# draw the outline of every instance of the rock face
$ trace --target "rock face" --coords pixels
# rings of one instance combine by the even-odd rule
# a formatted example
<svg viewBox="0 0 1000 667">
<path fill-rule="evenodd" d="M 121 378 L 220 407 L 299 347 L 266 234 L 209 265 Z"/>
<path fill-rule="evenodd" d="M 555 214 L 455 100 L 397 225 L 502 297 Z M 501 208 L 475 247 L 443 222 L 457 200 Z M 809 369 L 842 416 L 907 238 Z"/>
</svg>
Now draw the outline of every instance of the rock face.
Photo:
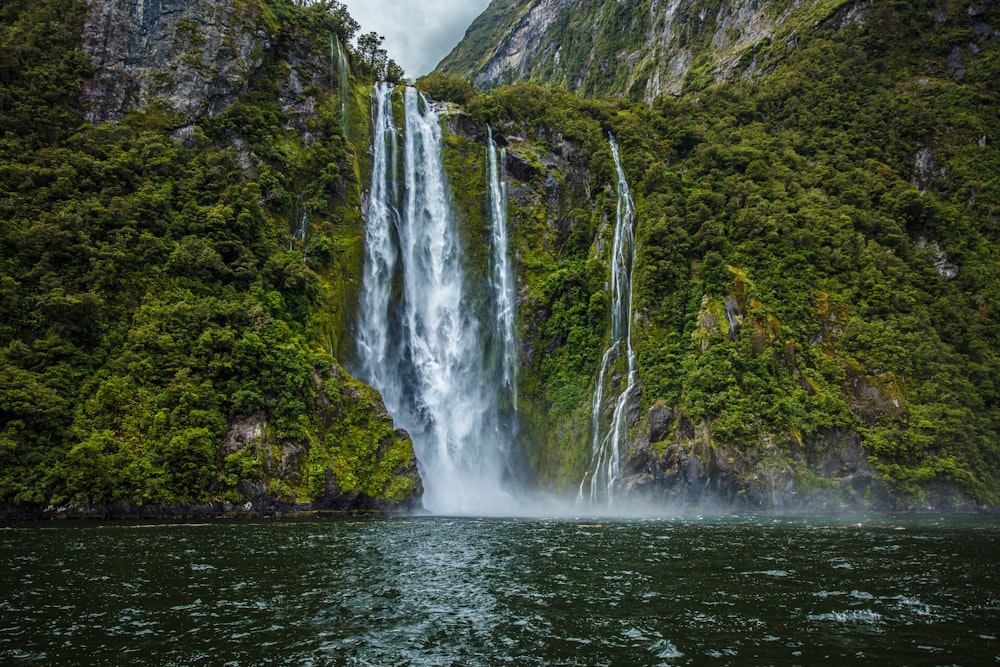
<svg viewBox="0 0 1000 667">
<path fill-rule="evenodd" d="M 640 422 L 627 454 L 618 488 L 624 502 L 638 502 L 660 505 L 803 511 L 858 511 L 870 509 L 891 510 L 904 508 L 890 494 L 869 462 L 856 432 L 830 429 L 789 453 L 768 436 L 752 447 L 728 448 L 712 441 L 710 422 L 696 424 L 659 403 L 651 407 L 645 419 Z"/>
<path fill-rule="evenodd" d="M 304 151 L 321 142 L 331 144 L 338 138 L 335 123 L 310 123 L 320 116 L 320 100 L 329 99 L 334 85 L 332 47 L 341 24 L 320 4 L 297 2 L 298 21 L 281 22 L 271 11 L 276 8 L 257 0 L 90 0 L 80 42 L 95 70 L 83 86 L 80 99 L 90 123 L 117 122 L 130 112 L 168 112 L 176 139 L 187 140 L 205 118 L 219 114 L 256 93 L 279 105 L 284 129 L 297 132 Z M 356 381 L 335 364 L 328 372 L 313 371 L 299 410 L 301 429 L 280 429 L 269 409 L 233 419 L 215 458 L 225 492 L 209 488 L 209 497 L 242 507 L 351 510 L 416 508 L 420 505 L 422 486 L 408 433 L 396 429 L 378 393 Z M 238 126 L 225 134 L 245 175 L 252 178 L 262 160 Z M 341 97 L 347 98 L 350 83 L 345 77 L 340 83 Z M 296 30 L 307 23 L 311 30 Z"/>
<path fill-rule="evenodd" d="M 571 0 L 540 0 L 533 4 L 507 34 L 503 46 L 497 49 L 481 71 L 476 74 L 476 83 L 481 86 L 488 87 L 510 78 L 519 79 L 527 78 L 533 65 L 555 55 L 558 51 L 558 45 L 549 40 L 548 33 L 553 24 L 559 17 L 561 11 L 572 4 Z"/>
<path fill-rule="evenodd" d="M 641 346 L 658 334 L 649 311 L 637 310 L 633 332 L 637 340 L 640 380 L 625 411 L 628 437 L 614 494 L 614 506 L 801 511 L 890 511 L 926 508 L 972 508 L 976 505 L 953 483 L 919 495 L 902 493 L 882 464 L 872 430 L 889 426 L 902 433 L 911 426 L 912 396 L 898 376 L 881 367 L 859 364 L 842 347 L 850 312 L 826 292 L 815 291 L 805 324 L 797 332 L 781 320 L 743 269 L 726 264 L 717 290 L 691 300 L 680 329 L 691 344 L 678 345 L 693 368 L 707 368 L 678 383 L 688 395 L 660 393 Z M 517 255 L 521 374 L 532 379 L 521 391 L 519 439 L 541 487 L 568 494 L 576 494 L 592 454 L 590 437 L 592 382 L 600 362 L 600 355 L 570 357 L 588 340 L 596 349 L 606 333 L 607 273 L 602 262 L 613 232 L 614 198 L 608 172 L 592 171 L 581 144 L 538 123 L 510 121 L 492 124 L 493 136 L 506 147 L 512 247 Z M 809 407 L 822 401 L 833 418 L 803 429 L 789 422 L 765 421 L 749 410 L 741 415 L 738 432 L 726 411 L 740 404 L 741 392 L 732 391 L 710 409 L 688 398 L 700 391 L 713 399 L 739 384 L 735 374 L 726 382 L 727 362 L 753 369 L 772 382 L 768 401 L 791 397 Z M 462 155 L 483 155 L 484 127 L 456 110 L 446 118 L 450 144 Z M 476 194 L 480 186 L 465 179 L 469 163 L 455 163 L 454 181 Z M 611 385 L 622 385 L 621 372 L 612 376 Z M 639 234 L 650 218 L 639 218 Z M 640 251 L 636 261 L 641 268 L 646 259 Z"/>
<path fill-rule="evenodd" d="M 91 57 L 97 71 L 85 84 L 81 100 L 89 106 L 88 121 L 95 123 L 121 119 L 130 109 L 145 110 L 152 99 L 162 100 L 169 109 L 190 120 L 201 114 L 221 111 L 235 100 L 250 75 L 262 62 L 262 54 L 270 45 L 264 32 L 257 27 L 248 5 L 230 0 L 92 0 L 83 33 L 83 48 Z"/>
<path fill-rule="evenodd" d="M 661 94 L 677 94 L 689 86 L 701 86 L 710 81 L 753 75 L 765 64 L 757 55 L 773 43 L 780 43 L 782 51 L 795 45 L 797 30 L 831 14 L 844 0 L 803 0 L 792 4 L 760 2 L 756 0 L 724 0 L 709 9 L 705 3 L 692 0 L 494 0 L 489 9 L 471 26 L 465 38 L 439 66 L 442 72 L 473 76 L 476 84 L 486 89 L 502 83 L 525 80 L 560 85 L 582 95 L 622 95 L 649 101 Z"/>
</svg>

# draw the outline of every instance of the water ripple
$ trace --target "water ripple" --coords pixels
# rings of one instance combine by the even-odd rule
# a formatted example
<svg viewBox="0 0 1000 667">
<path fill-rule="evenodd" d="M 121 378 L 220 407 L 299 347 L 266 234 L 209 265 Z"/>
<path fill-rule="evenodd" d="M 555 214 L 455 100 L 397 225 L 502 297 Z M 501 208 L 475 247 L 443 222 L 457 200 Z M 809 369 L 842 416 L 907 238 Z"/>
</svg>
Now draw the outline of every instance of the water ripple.
<svg viewBox="0 0 1000 667">
<path fill-rule="evenodd" d="M 342 521 L 221 522 L 203 525 L 159 524 L 19 525 L 0 534 L 0 661 L 78 664 L 428 665 L 588 665 L 743 664 L 850 663 L 855 662 L 920 663 L 931 652 L 936 663 L 990 663 L 999 652 L 995 629 L 1000 583 L 992 556 L 1000 547 L 1000 529 L 989 524 L 950 528 L 945 524 L 838 526 L 803 520 L 608 521 L 446 520 L 416 517 Z"/>
</svg>

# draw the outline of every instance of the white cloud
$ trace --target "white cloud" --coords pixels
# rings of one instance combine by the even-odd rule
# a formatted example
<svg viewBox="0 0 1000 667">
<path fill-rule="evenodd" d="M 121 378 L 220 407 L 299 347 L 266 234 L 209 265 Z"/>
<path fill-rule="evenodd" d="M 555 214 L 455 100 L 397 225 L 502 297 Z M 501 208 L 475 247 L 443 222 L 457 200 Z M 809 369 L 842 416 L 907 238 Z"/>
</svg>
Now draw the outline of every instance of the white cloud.
<svg viewBox="0 0 1000 667">
<path fill-rule="evenodd" d="M 340 0 L 347 6 L 350 13 L 361 25 L 361 33 L 374 31 L 385 37 L 384 46 L 392 58 L 403 67 L 408 76 L 419 76 L 430 72 L 437 64 L 460 40 L 471 23 L 489 4 L 489 0 Z"/>
</svg>

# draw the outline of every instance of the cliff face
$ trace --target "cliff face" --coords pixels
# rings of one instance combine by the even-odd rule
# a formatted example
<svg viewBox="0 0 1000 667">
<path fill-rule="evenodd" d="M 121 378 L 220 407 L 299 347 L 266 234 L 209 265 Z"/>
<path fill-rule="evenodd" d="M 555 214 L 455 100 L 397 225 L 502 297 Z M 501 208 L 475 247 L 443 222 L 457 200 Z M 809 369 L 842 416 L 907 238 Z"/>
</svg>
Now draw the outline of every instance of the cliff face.
<svg viewBox="0 0 1000 667">
<path fill-rule="evenodd" d="M 482 141 L 483 131 L 468 128 L 487 121 L 508 153 L 511 238 L 519 284 L 518 319 L 521 349 L 521 439 L 541 485 L 575 496 L 593 458 L 593 395 L 609 332 L 609 269 L 617 196 L 607 133 L 615 134 L 636 205 L 632 333 L 639 380 L 625 407 L 626 427 L 616 491 L 622 501 L 792 509 L 994 507 L 999 496 L 1000 319 L 995 315 L 997 201 L 981 194 L 998 192 L 995 108 L 1000 19 L 994 10 L 960 3 L 872 3 L 841 5 L 810 26 L 793 45 L 774 39 L 757 58 L 775 57 L 751 85 L 719 84 L 646 104 L 579 98 L 558 89 L 516 84 L 465 96 L 472 120 L 452 125 L 464 141 Z M 555 3 L 493 4 L 510 12 L 511 35 L 529 35 L 531 26 L 558 25 L 550 17 L 533 23 L 531 11 L 553 10 Z M 729 2 L 730 20 L 747 32 L 790 23 L 797 13 L 777 22 Z M 596 411 L 605 421 L 627 372 L 620 358 L 606 375 L 608 390 Z M 526 40 L 509 54 L 520 67 L 531 52 Z M 441 77 L 426 82 L 454 93 L 456 81 Z M 456 168 L 456 183 L 468 181 L 468 166 Z"/>
<path fill-rule="evenodd" d="M 517 274 L 521 441 L 539 485 L 573 495 L 591 463 L 593 387 L 608 333 L 608 278 L 617 193 L 607 133 L 616 135 L 637 208 L 633 330 L 639 382 L 627 405 L 619 493 L 641 500 L 748 507 L 905 507 L 996 505 L 1000 492 L 1000 342 L 997 125 L 1000 21 L 995 8 L 945 0 L 915 3 L 717 2 L 710 11 L 687 1 L 497 0 L 453 55 L 491 83 L 509 79 L 551 81 L 583 93 L 656 98 L 652 105 L 588 99 L 530 85 L 461 92 L 467 109 L 449 116 L 448 159 L 471 270 L 485 273 L 485 124 L 507 151 L 511 240 Z M 409 438 L 395 430 L 377 394 L 348 377 L 337 362 L 352 353 L 351 318 L 362 276 L 370 89 L 333 61 L 334 36 L 346 42 L 345 24 L 323 6 L 287 2 L 15 0 L 0 8 L 0 110 L 10 127 L 0 143 L 0 300 L 0 501 L 36 503 L 311 503 L 329 508 L 415 504 L 420 488 Z M 753 86 L 704 84 L 741 74 L 755 77 Z M 609 386 L 623 385 L 621 362 L 608 371 Z"/>
<path fill-rule="evenodd" d="M 92 60 L 97 72 L 84 84 L 81 100 L 87 107 L 88 121 L 96 123 L 121 119 L 128 110 L 145 110 L 152 100 L 157 99 L 189 121 L 202 114 L 218 113 L 233 103 L 246 88 L 247 79 L 263 63 L 263 52 L 271 47 L 256 3 L 238 3 L 233 0 L 208 0 L 204 2 L 188 2 L 184 0 L 93 0 L 90 4 L 83 32 L 82 47 Z"/>
<path fill-rule="evenodd" d="M 477 86 L 485 88 L 516 81 L 548 82 L 586 96 L 615 95 L 650 101 L 660 94 L 678 94 L 686 89 L 701 87 L 712 81 L 754 76 L 795 45 L 797 39 L 844 4 L 844 0 L 807 0 L 795 3 L 730 0 L 708 4 L 691 0 L 528 0 L 517 2 L 498 0 L 471 26 L 465 38 L 437 68 L 446 73 L 472 76 Z M 856 15 L 845 16 L 845 20 L 855 20 Z"/>
<path fill-rule="evenodd" d="M 360 183 L 367 139 L 365 81 L 350 79 L 349 52 L 337 63 L 335 49 L 358 28 L 337 3 L 304 5 L 280 0 L 18 0 L 0 6 L 0 111 L 6 136 L 0 144 L 0 183 L 3 307 L 0 342 L 0 504 L 102 507 L 118 512 L 220 511 L 226 507 L 367 509 L 418 506 L 422 489 L 409 435 L 395 429 L 378 393 L 348 376 L 336 358 L 350 348 L 347 332 L 363 255 Z M 347 139 L 356 133 L 359 150 Z"/>
<path fill-rule="evenodd" d="M 571 0 L 539 0 L 523 8 L 517 8 L 514 20 L 481 69 L 474 75 L 477 85 L 488 87 L 506 80 L 525 80 L 529 78 L 532 66 L 557 53 L 558 47 L 550 38 L 549 32 L 564 10 L 571 5 Z M 450 72 L 450 61 L 455 59 L 451 56 L 442 63 L 442 71 Z M 481 27 L 475 23 L 469 33 L 474 35 Z M 481 59 L 483 54 L 470 54 L 466 57 Z M 496 12 L 495 7 L 490 7 L 487 12 Z"/>
<path fill-rule="evenodd" d="M 703 252 L 692 247 L 690 237 L 711 243 L 699 218 L 705 192 L 671 196 L 667 205 L 648 175 L 639 198 L 635 333 L 640 379 L 627 404 L 620 476 L 613 487 L 617 506 L 809 510 L 819 511 L 971 508 L 991 502 L 996 468 L 987 448 L 954 457 L 963 446 L 919 416 L 941 409 L 928 392 L 936 380 L 907 378 L 909 366 L 872 364 L 881 349 L 898 345 L 894 332 L 884 330 L 882 316 L 871 317 L 816 288 L 834 275 L 784 283 L 775 273 L 797 251 L 775 245 L 757 261 L 737 251 L 739 266 L 722 266 L 710 281 Z M 613 174 L 596 154 L 607 146 L 570 139 L 544 121 L 534 125 L 494 121 L 493 134 L 506 148 L 510 214 L 519 287 L 518 312 L 521 352 L 520 443 L 541 486 L 565 495 L 575 494 L 591 460 L 594 379 L 607 326 L 607 265 L 614 225 Z M 464 116 L 453 116 L 449 122 L 455 154 L 472 155 L 485 151 L 483 128 Z M 939 434 L 932 451 L 914 452 L 912 443 L 927 428 Z M 986 496 L 972 497 L 978 485 L 951 468 L 962 457 L 972 476 L 981 478 Z M 861 327 L 883 331 L 859 349 L 851 331 Z M 918 290 L 923 256 L 916 257 L 904 291 Z M 974 392 L 952 405 L 960 413 L 981 400 Z M 467 163 L 454 179 L 476 191 L 484 186 L 469 183 Z M 674 214 L 674 239 L 662 228 L 662 213 Z M 720 225 L 727 225 L 726 196 L 717 195 Z M 624 368 L 611 371 L 611 388 L 624 385 Z M 799 299 L 799 289 L 813 299 L 803 308 L 784 305 Z M 616 397 L 606 395 L 598 411 L 610 415 Z M 939 341 L 935 324 L 918 335 Z M 915 300 L 933 304 L 936 287 Z M 977 422 L 987 440 L 991 421 Z M 618 125 L 618 137 L 637 138 Z M 677 170 L 695 168 L 692 162 L 680 161 Z M 873 259 L 857 258 L 859 272 Z M 685 233 L 684 210 L 694 229 Z M 830 192 L 829 207 L 843 206 Z M 771 286 L 761 289 L 746 273 Z M 558 98 L 547 101 L 555 108 L 567 101 Z M 663 277 L 650 283 L 651 272 Z"/>
<path fill-rule="evenodd" d="M 543 125 L 527 126 L 515 122 L 494 128 L 494 137 L 505 145 L 510 214 L 518 265 L 520 338 L 523 369 L 520 441 L 542 486 L 566 494 L 575 492 L 590 463 L 594 380 L 605 330 L 606 282 L 604 262 L 612 243 L 615 203 L 608 172 L 591 173 L 592 158 L 579 142 Z M 622 442 L 622 467 L 614 489 L 618 506 L 818 510 L 906 509 L 910 502 L 891 492 L 872 463 L 859 430 L 865 424 L 907 418 L 900 394 L 858 371 L 841 386 L 830 387 L 855 415 L 841 426 L 818 428 L 808 436 L 792 438 L 777 425 L 754 427 L 752 440 L 735 440 L 723 434 L 726 405 L 719 414 L 694 416 L 681 405 L 668 405 L 654 386 L 663 383 L 640 355 L 640 380 L 625 409 L 628 436 Z M 738 356 L 739 340 L 755 340 L 759 355 L 772 353 L 786 361 L 776 372 L 778 381 L 808 386 L 794 359 L 794 345 L 780 339 L 780 333 L 747 322 L 751 331 L 740 331 L 745 313 L 752 309 L 744 276 L 735 275 L 720 295 L 708 297 L 677 326 L 693 332 L 689 342 L 674 351 L 693 361 L 716 346 Z M 484 152 L 482 128 L 464 115 L 449 118 L 455 156 Z M 638 340 L 664 335 L 649 323 L 663 316 L 655 311 L 638 314 L 635 327 Z M 640 252 L 638 271 L 648 270 L 648 253 L 657 254 L 654 246 Z M 606 395 L 599 410 L 607 415 L 614 409 L 615 395 Z M 612 370 L 611 388 L 622 386 L 624 369 Z M 955 500 L 945 496 L 928 502 L 947 507 Z M 455 184 L 468 180 L 468 164 L 455 177 Z M 663 283 L 655 289 L 670 293 L 679 287 Z M 640 231 L 649 221 L 638 220 Z M 778 390 L 770 398 L 780 400 Z"/>
</svg>

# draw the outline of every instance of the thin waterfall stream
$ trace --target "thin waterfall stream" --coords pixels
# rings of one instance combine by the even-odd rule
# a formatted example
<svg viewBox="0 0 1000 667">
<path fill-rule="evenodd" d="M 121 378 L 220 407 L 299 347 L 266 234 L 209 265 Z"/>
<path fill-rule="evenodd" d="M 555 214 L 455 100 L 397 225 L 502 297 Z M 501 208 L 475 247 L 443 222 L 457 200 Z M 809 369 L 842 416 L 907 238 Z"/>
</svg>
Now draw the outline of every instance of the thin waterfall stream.
<svg viewBox="0 0 1000 667">
<path fill-rule="evenodd" d="M 350 82 L 350 73 L 348 63 L 344 49 L 340 42 L 339 37 L 331 36 L 331 61 L 336 57 L 337 65 L 337 75 L 339 86 L 341 121 L 342 129 L 346 138 L 350 139 L 350 114 L 349 110 Z"/>
<path fill-rule="evenodd" d="M 592 506 L 604 505 L 610 507 L 613 502 L 615 485 L 621 469 L 622 446 L 628 434 L 627 408 L 637 383 L 636 359 L 632 346 L 632 272 L 635 250 L 634 232 L 635 208 L 620 160 L 618 145 L 613 135 L 608 135 L 617 175 L 617 193 L 616 222 L 613 242 L 610 286 L 611 296 L 610 318 L 611 332 L 609 345 L 604 353 L 591 404 L 591 463 L 580 484 L 577 503 L 587 502 Z M 616 362 L 623 354 L 626 358 L 627 374 L 623 389 L 615 398 L 610 420 L 604 426 L 605 392 L 615 386 Z"/>
<path fill-rule="evenodd" d="M 506 488 L 510 475 L 513 428 L 500 406 L 503 383 L 496 378 L 514 378 L 517 370 L 505 366 L 513 358 L 513 303 L 502 304 L 512 293 L 505 225 L 501 242 L 494 238 L 493 253 L 506 255 L 502 260 L 494 256 L 489 286 L 471 284 L 463 265 L 464 257 L 443 162 L 441 121 L 433 105 L 410 86 L 402 89 L 404 127 L 396 128 L 393 112 L 394 87 L 382 82 L 373 93 L 373 169 L 366 229 L 366 251 L 357 338 L 361 377 L 382 393 L 388 411 L 412 438 L 425 489 L 424 506 L 439 514 L 509 514 L 514 500 Z M 509 331 L 503 321 L 505 311 L 510 311 L 509 332 L 494 337 L 493 345 L 501 345 L 499 353 L 483 349 L 483 332 Z M 493 312 L 475 312 L 477 290 L 492 288 Z M 502 223 L 493 218 L 494 237 Z"/>
<path fill-rule="evenodd" d="M 495 332 L 501 341 L 500 360 L 501 379 L 504 389 L 510 393 L 514 412 L 517 408 L 517 351 L 515 339 L 515 318 L 516 298 L 507 231 L 507 186 L 502 177 L 505 170 L 506 150 L 495 143 L 491 126 L 487 126 L 488 139 L 487 154 L 489 174 L 489 192 L 492 254 L 490 286 L 495 306 Z"/>
</svg>

